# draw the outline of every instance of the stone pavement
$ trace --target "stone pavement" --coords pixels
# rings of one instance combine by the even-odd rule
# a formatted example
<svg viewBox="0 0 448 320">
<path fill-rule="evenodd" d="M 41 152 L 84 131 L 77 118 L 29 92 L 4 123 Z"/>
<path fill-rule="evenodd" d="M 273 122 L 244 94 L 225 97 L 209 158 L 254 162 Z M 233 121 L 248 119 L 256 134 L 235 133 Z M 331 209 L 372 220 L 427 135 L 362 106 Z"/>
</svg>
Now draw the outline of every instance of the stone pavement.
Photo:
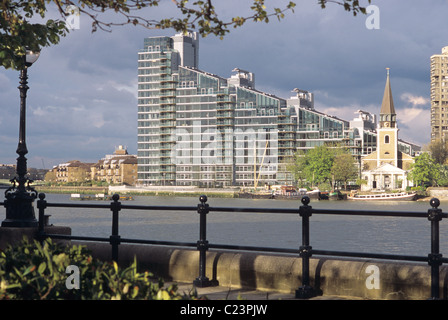
<svg viewBox="0 0 448 320">
<path fill-rule="evenodd" d="M 220 286 L 214 287 L 196 288 L 199 297 L 204 296 L 209 300 L 301 300 L 296 298 L 294 293 L 274 292 L 269 292 L 236 288 L 232 288 Z M 318 296 L 307 300 L 364 300 L 358 297 L 338 296 Z M 188 293 L 195 288 L 191 283 L 177 283 L 178 287 L 178 293 Z M 167 287 L 170 283 L 166 283 Z"/>
</svg>

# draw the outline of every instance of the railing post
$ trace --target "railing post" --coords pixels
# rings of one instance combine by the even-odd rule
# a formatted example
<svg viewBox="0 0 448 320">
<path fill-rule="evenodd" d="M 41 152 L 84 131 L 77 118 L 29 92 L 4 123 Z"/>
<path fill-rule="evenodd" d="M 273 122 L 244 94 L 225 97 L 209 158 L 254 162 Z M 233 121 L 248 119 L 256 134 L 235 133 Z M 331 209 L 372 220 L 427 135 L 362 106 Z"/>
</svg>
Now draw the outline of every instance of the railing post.
<svg viewBox="0 0 448 320">
<path fill-rule="evenodd" d="M 37 240 L 42 244 L 46 237 L 44 226 L 45 226 L 45 210 L 47 206 L 47 202 L 44 197 L 46 197 L 44 193 L 40 193 L 39 195 L 39 199 L 37 202 L 37 206 L 39 214 L 38 219 L 38 227 Z"/>
<path fill-rule="evenodd" d="M 116 262 L 118 262 L 118 247 L 121 241 L 120 242 L 119 229 L 119 212 L 121 209 L 121 202 L 118 201 L 120 197 L 119 196 L 118 194 L 114 194 L 112 197 L 113 202 L 111 202 L 110 209 L 111 210 L 113 214 L 112 221 L 112 234 L 110 237 L 110 243 L 112 247 L 112 260 Z"/>
<path fill-rule="evenodd" d="M 428 210 L 428 220 L 431 221 L 431 252 L 428 256 L 428 263 L 431 267 L 431 299 L 439 299 L 439 268 L 442 263 L 442 255 L 439 251 L 439 223 L 442 219 L 442 210 L 438 208 L 440 201 L 436 198 L 430 199 L 430 204 L 432 208 Z"/>
<path fill-rule="evenodd" d="M 316 296 L 316 292 L 313 287 L 310 286 L 309 263 L 310 258 L 312 255 L 312 247 L 310 246 L 309 239 L 310 232 L 309 227 L 309 218 L 312 214 L 312 207 L 308 205 L 311 199 L 307 196 L 303 196 L 301 200 L 302 204 L 299 209 L 299 213 L 302 218 L 302 246 L 300 246 L 300 257 L 302 257 L 302 286 L 296 290 L 296 298 L 307 299 Z"/>
<path fill-rule="evenodd" d="M 198 287 L 202 287 L 217 286 L 219 281 L 215 280 L 209 280 L 206 276 L 206 253 L 208 250 L 208 242 L 206 239 L 206 216 L 209 211 L 209 206 L 210 205 L 206 204 L 207 198 L 205 195 L 200 195 L 199 199 L 201 203 L 198 206 L 198 212 L 200 216 L 200 239 L 197 243 L 197 247 L 199 251 L 199 277 L 194 280 L 193 284 Z"/>
</svg>

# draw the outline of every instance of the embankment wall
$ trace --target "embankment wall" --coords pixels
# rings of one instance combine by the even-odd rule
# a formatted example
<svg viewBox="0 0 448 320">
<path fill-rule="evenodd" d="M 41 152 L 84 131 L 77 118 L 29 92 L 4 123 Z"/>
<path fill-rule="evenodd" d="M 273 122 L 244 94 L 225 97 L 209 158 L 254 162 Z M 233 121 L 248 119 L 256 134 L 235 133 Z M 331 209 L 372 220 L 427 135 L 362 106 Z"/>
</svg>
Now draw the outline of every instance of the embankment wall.
<svg viewBox="0 0 448 320">
<path fill-rule="evenodd" d="M 329 295 L 348 296 L 372 299 L 425 300 L 430 298 L 431 292 L 430 267 L 425 263 L 411 263 L 358 259 L 360 260 L 323 257 L 312 257 L 310 261 L 310 271 L 311 285 L 318 289 L 322 295 Z M 271 292 L 282 292 L 294 294 L 302 283 L 302 259 L 295 256 L 248 252 L 216 251 L 209 250 L 207 254 L 206 276 L 210 279 L 218 280 L 220 285 L 233 288 L 243 288 Z M 129 265 L 136 256 L 140 267 L 146 269 L 168 281 L 187 282 L 192 282 L 199 276 L 199 254 L 198 250 L 160 246 L 120 244 L 119 249 L 119 263 L 123 265 Z M 110 259 L 111 250 L 109 244 L 88 242 L 75 242 L 88 246 L 96 257 L 103 259 Z M 448 276 L 448 267 L 440 266 L 440 298 L 447 298 Z"/>
<path fill-rule="evenodd" d="M 323 295 L 347 296 L 370 299 L 425 300 L 431 298 L 431 270 L 427 263 L 412 263 L 375 260 L 371 259 L 343 259 L 335 257 L 321 257 L 313 256 L 310 260 L 310 284 Z M 242 288 L 262 291 L 291 293 L 292 297 L 302 284 L 302 259 L 298 256 L 263 253 L 210 250 L 206 256 L 206 275 L 209 279 L 218 280 L 221 287 Z M 141 271 L 147 270 L 168 281 L 192 283 L 199 275 L 199 251 L 192 249 L 176 247 L 130 244 L 119 244 L 119 265 L 129 266 L 136 258 Z M 36 228 L 0 228 L 0 249 L 5 248 L 8 243 L 18 242 L 25 236 L 31 238 L 36 236 Z M 71 245 L 85 245 L 91 250 L 94 257 L 107 261 L 111 261 L 111 247 L 109 243 L 81 241 L 71 241 Z M 448 299 L 448 266 L 440 266 L 440 298 Z M 46 227 L 46 232 L 71 235 L 70 227 Z"/>
</svg>

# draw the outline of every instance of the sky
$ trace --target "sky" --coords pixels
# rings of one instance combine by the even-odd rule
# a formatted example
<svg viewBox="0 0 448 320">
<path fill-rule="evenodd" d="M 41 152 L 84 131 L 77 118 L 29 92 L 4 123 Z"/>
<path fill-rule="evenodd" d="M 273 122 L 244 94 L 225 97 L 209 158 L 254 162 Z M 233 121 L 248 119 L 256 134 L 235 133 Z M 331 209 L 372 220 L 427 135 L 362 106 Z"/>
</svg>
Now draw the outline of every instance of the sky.
<svg viewBox="0 0 448 320">
<path fill-rule="evenodd" d="M 348 121 L 356 117 L 359 109 L 379 114 L 386 78 L 386 68 L 390 68 L 391 83 L 398 123 L 400 139 L 423 146 L 430 142 L 430 56 L 441 53 L 441 48 L 448 45 L 448 0 L 371 0 L 377 10 L 365 15 L 354 16 L 336 4 L 328 4 L 327 9 L 321 9 L 316 0 L 298 0 L 295 12 L 288 12 L 283 20 L 272 19 L 269 24 L 249 22 L 241 28 L 234 29 L 222 40 L 212 35 L 200 39 L 199 69 L 224 77 L 230 77 L 235 67 L 255 73 L 256 89 L 287 99 L 293 95 L 292 90 L 297 87 L 314 93 L 315 109 Z M 99 31 L 91 33 L 91 22 L 88 17 L 81 16 L 78 29 L 72 31 L 55 46 L 43 48 L 39 60 L 28 70 L 27 125 L 28 167 L 49 169 L 58 164 L 73 160 L 96 162 L 107 154 L 112 154 L 118 145 L 127 146 L 129 154 L 137 154 L 137 53 L 143 46 L 143 38 L 175 34 L 174 30 L 152 30 L 137 26 L 115 27 L 111 32 Z M 0 73 L 0 164 L 16 164 L 19 124 L 19 72 L 1 68 Z M 233 0 L 215 1 L 218 13 L 223 17 L 242 16 L 249 13 L 250 1 Z M 177 13 L 171 1 L 164 1 L 160 7 L 142 12 L 145 16 L 170 17 Z M 276 0 L 276 7 L 288 1 Z"/>
</svg>

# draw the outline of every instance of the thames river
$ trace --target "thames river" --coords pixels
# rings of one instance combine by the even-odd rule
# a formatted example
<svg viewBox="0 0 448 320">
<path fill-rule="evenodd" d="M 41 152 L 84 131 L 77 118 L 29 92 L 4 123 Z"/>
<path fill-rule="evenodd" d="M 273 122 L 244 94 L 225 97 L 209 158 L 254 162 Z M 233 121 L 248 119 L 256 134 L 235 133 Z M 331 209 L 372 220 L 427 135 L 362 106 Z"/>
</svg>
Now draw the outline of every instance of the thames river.
<svg viewBox="0 0 448 320">
<path fill-rule="evenodd" d="M 430 251 L 430 223 L 427 218 L 380 217 L 313 214 L 310 220 L 310 243 L 313 249 L 415 255 L 427 255 Z M 301 244 L 301 217 L 297 214 L 237 213 L 211 211 L 207 216 L 207 239 L 212 244 L 225 244 L 298 249 Z M 121 209 L 119 231 L 121 238 L 128 238 L 185 242 L 196 242 L 199 237 L 199 215 L 196 210 L 188 211 L 152 211 Z M 107 209 L 50 208 L 45 211 L 50 215 L 50 224 L 72 227 L 72 235 L 107 237 L 111 234 L 111 211 Z M 349 209 L 366 209 L 392 211 L 426 212 L 430 207 L 429 202 L 402 202 L 372 203 L 345 201 L 312 200 L 310 205 L 316 208 Z M 301 205 L 300 201 L 290 200 L 265 200 L 209 198 L 207 203 L 212 207 L 291 208 L 297 208 Z M 199 202 L 198 197 L 169 197 L 137 196 L 131 201 L 121 201 L 127 205 L 176 205 L 196 207 Z M 448 256 L 448 219 L 443 219 L 440 223 L 441 229 L 440 233 L 441 251 L 444 256 Z M 77 203 L 69 195 L 59 194 L 47 194 L 46 201 L 57 203 Z M 78 203 L 105 204 L 109 201 L 82 201 Z M 448 202 L 442 202 L 440 207 L 445 213 L 448 206 Z"/>
</svg>

